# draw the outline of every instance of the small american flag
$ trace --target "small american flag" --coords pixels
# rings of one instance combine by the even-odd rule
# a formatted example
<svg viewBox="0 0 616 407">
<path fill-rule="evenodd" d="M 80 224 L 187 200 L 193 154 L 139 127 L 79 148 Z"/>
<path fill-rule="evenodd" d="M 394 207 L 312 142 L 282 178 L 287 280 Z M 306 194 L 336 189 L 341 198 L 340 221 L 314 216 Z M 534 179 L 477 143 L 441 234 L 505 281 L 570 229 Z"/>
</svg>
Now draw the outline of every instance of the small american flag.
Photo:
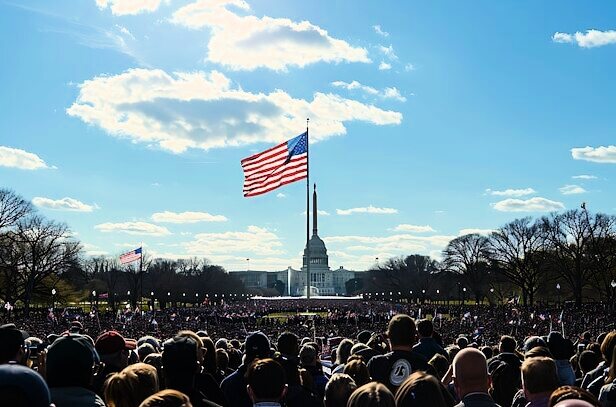
<svg viewBox="0 0 616 407">
<path fill-rule="evenodd" d="M 244 159 L 241 162 L 245 177 L 243 191 L 245 197 L 250 197 L 266 193 L 287 184 L 307 178 L 308 172 L 308 134 L 306 132 L 288 141 Z"/>
<path fill-rule="evenodd" d="M 121 264 L 125 264 L 133 262 L 141 259 L 142 253 L 142 247 L 139 247 L 139 248 L 123 254 L 120 257 L 120 262 Z"/>
</svg>

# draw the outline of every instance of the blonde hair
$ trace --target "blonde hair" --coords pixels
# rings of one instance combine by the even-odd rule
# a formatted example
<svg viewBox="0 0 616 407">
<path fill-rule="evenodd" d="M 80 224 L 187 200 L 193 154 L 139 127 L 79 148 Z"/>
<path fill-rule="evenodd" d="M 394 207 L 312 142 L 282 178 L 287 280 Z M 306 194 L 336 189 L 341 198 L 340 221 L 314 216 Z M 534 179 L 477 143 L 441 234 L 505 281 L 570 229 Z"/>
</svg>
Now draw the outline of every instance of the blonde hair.
<svg viewBox="0 0 616 407">
<path fill-rule="evenodd" d="M 141 403 L 139 407 L 192 407 L 189 397 L 182 393 L 176 390 L 166 389 L 168 390 L 163 390 L 149 397 Z"/>
<path fill-rule="evenodd" d="M 105 401 L 108 407 L 138 407 L 142 401 L 159 390 L 158 377 L 156 368 L 150 365 L 143 363 L 136 363 L 127 367 L 120 372 L 114 373 L 106 379 L 104 387 L 104 395 Z"/>
</svg>

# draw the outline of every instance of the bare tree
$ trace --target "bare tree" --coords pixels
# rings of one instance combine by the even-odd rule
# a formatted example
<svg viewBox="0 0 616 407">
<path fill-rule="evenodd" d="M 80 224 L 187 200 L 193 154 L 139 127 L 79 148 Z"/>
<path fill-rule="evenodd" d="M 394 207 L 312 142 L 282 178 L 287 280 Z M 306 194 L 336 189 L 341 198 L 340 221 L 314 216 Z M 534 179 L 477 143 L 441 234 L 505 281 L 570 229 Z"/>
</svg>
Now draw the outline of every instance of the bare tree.
<svg viewBox="0 0 616 407">
<path fill-rule="evenodd" d="M 529 216 L 521 219 L 517 219 L 505 225 L 492 233 L 489 239 L 490 257 L 497 265 L 500 272 L 510 281 L 522 291 L 523 305 L 533 304 L 535 294 L 538 288 L 542 269 L 541 251 L 544 246 L 543 236 L 540 223 L 532 221 Z"/>
<path fill-rule="evenodd" d="M 17 289 L 21 290 L 21 298 L 24 303 L 25 313 L 28 313 L 33 294 L 38 285 L 46 278 L 53 275 L 59 276 L 65 271 L 78 263 L 78 257 L 80 250 L 78 242 L 69 239 L 69 230 L 66 225 L 46 220 L 39 216 L 33 216 L 19 222 L 13 235 L 18 262 L 17 267 L 17 278 L 18 284 Z"/>
<path fill-rule="evenodd" d="M 478 234 L 469 234 L 458 237 L 449 242 L 443 253 L 444 257 L 442 264 L 444 269 L 460 276 L 462 282 L 466 284 L 473 293 L 477 302 L 481 301 L 484 295 L 485 282 L 489 272 L 489 243 L 487 238 Z"/>
<path fill-rule="evenodd" d="M 582 210 L 570 210 L 560 214 L 552 214 L 548 217 L 542 217 L 542 230 L 555 263 L 554 265 L 560 275 L 570 287 L 577 307 L 581 305 L 584 286 L 588 284 L 595 271 L 591 260 L 588 255 L 592 240 L 593 226 L 588 217 Z"/>
<path fill-rule="evenodd" d="M 19 221 L 34 211 L 31 204 L 20 196 L 16 194 L 12 191 L 7 189 L 0 189 L 0 230 L 16 225 L 18 221 Z"/>
</svg>

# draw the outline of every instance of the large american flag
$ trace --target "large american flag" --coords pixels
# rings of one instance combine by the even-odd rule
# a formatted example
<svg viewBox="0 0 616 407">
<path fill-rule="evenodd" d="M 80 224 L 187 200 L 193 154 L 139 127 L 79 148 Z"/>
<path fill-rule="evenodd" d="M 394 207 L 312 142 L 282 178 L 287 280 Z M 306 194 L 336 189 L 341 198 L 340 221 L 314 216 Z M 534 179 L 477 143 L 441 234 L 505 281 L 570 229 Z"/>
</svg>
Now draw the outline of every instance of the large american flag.
<svg viewBox="0 0 616 407">
<path fill-rule="evenodd" d="M 120 262 L 121 264 L 125 264 L 133 262 L 141 259 L 142 253 L 142 247 L 140 247 L 136 249 L 126 253 L 120 255 Z"/>
<path fill-rule="evenodd" d="M 243 189 L 244 197 L 250 197 L 266 193 L 287 184 L 307 178 L 308 174 L 308 148 L 307 141 L 308 137 L 307 132 L 269 149 L 251 156 L 242 160 L 241 163 L 245 176 Z"/>
</svg>

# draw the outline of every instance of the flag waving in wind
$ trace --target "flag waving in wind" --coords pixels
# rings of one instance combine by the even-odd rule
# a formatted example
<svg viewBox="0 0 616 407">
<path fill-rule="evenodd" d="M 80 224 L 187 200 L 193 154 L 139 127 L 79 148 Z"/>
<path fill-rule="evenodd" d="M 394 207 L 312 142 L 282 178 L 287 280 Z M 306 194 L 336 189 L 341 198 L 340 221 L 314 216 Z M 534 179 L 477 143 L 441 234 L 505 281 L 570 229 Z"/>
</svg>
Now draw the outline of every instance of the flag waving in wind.
<svg viewBox="0 0 616 407">
<path fill-rule="evenodd" d="M 120 257 L 120 262 L 121 264 L 125 264 L 133 262 L 141 259 L 142 253 L 142 247 L 139 247 L 139 248 L 123 254 Z"/>
<path fill-rule="evenodd" d="M 245 176 L 243 189 L 244 197 L 250 197 L 260 195 L 269 192 L 287 184 L 307 178 L 308 174 L 308 134 L 306 132 L 298 136 L 283 143 L 257 154 L 251 156 L 242 160 L 241 163 Z"/>
</svg>

